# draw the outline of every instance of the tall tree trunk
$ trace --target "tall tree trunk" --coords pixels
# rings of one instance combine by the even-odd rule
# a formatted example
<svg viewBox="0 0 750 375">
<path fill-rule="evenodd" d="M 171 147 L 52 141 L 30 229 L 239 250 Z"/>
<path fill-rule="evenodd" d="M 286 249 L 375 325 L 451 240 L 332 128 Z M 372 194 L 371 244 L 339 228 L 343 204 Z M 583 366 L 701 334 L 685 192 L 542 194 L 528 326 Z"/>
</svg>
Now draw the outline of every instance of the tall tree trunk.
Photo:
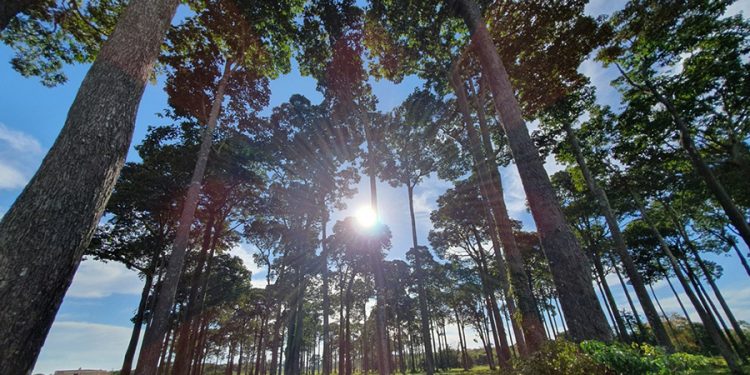
<svg viewBox="0 0 750 375">
<path fill-rule="evenodd" d="M 192 349 L 190 344 L 195 341 L 193 339 L 197 332 L 193 332 L 194 325 L 198 309 L 197 307 L 198 291 L 201 285 L 201 276 L 207 260 L 216 218 L 215 212 L 211 212 L 205 225 L 200 253 L 196 262 L 194 273 L 190 278 L 191 279 L 189 293 L 187 301 L 187 309 L 184 322 L 180 326 L 180 332 L 175 357 L 174 372 L 178 374 L 186 374 L 190 361 Z"/>
<path fill-rule="evenodd" d="M 704 181 L 711 192 L 715 197 L 724 210 L 730 221 L 748 247 L 750 247 L 750 225 L 740 209 L 736 205 L 729 194 L 700 154 L 700 152 L 695 144 L 688 125 L 683 117 L 675 107 L 673 102 L 662 94 L 650 81 L 647 81 L 645 89 L 649 91 L 657 101 L 664 105 L 677 127 L 680 137 L 680 142 L 688 157 L 693 167 L 698 174 Z M 630 83 L 638 87 L 622 69 L 617 65 L 621 73 Z"/>
<path fill-rule="evenodd" d="M 366 375 L 369 373 L 369 363 L 367 345 L 368 345 L 367 324 L 367 317 L 366 302 L 363 302 L 362 306 L 363 316 L 362 350 L 363 356 L 363 373 Z"/>
<path fill-rule="evenodd" d="M 653 299 L 656 303 L 656 304 L 665 320 L 667 324 L 667 325 L 673 333 L 674 335 L 677 332 L 675 328 L 672 324 L 668 316 L 664 310 L 655 292 L 651 283 L 649 283 L 649 288 L 651 292 Z"/>
<path fill-rule="evenodd" d="M 347 285 L 346 296 L 346 307 L 345 312 L 346 316 L 345 323 L 345 358 L 346 362 L 345 371 L 345 375 L 352 375 L 353 369 L 351 346 L 351 325 L 350 321 L 353 296 L 352 290 L 356 274 L 356 272 L 353 268 Z"/>
<path fill-rule="evenodd" d="M 376 345 L 378 353 L 379 364 L 378 367 L 380 375 L 389 375 L 390 373 L 386 356 L 387 352 L 386 322 L 385 281 L 383 261 L 379 254 L 373 254 L 373 263 L 376 292 Z M 374 151 L 372 143 L 372 137 L 369 120 L 364 122 L 364 127 L 367 143 L 367 150 L 370 167 L 369 176 L 372 209 L 378 216 L 377 194 L 375 168 Z"/>
<path fill-rule="evenodd" d="M 463 18 L 471 34 L 473 43 L 492 93 L 496 110 L 499 115 L 529 203 L 540 237 L 541 243 L 547 255 L 555 284 L 557 285 L 569 330 L 570 338 L 576 341 L 592 339 L 607 341 L 611 340 L 611 332 L 594 290 L 589 267 L 585 257 L 571 229 L 567 223 L 541 159 L 536 148 L 531 139 L 505 68 L 483 20 L 478 5 L 472 0 L 447 0 L 448 5 L 454 7 L 456 13 Z"/>
<path fill-rule="evenodd" d="M 329 287 L 328 251 L 327 242 L 326 243 L 327 234 L 328 212 L 327 207 L 323 207 L 324 216 L 323 216 L 321 248 L 321 255 L 323 263 L 322 289 L 323 307 L 323 332 L 322 330 L 323 339 L 322 375 L 330 375 L 331 367 L 331 347 L 330 342 L 329 319 L 330 304 Z"/>
<path fill-rule="evenodd" d="M 157 354 L 154 343 L 159 342 L 166 329 L 166 318 L 173 303 L 186 256 L 190 231 L 199 199 L 203 177 L 210 152 L 214 130 L 217 124 L 226 87 L 231 74 L 232 60 L 226 60 L 223 73 L 218 84 L 207 125 L 203 132 L 197 161 L 185 199 L 170 257 L 167 263 L 167 271 L 153 313 L 152 324 L 146 332 L 136 368 L 136 375 L 150 375 L 156 370 Z"/>
<path fill-rule="evenodd" d="M 422 338 L 425 348 L 425 371 L 427 375 L 432 375 L 434 372 L 434 360 L 432 356 L 432 352 L 433 348 L 429 339 L 430 335 L 429 330 L 429 308 L 427 302 L 426 292 L 424 286 L 424 279 L 422 271 L 421 257 L 419 253 L 419 249 L 417 237 L 415 216 L 413 198 L 413 186 L 407 181 L 407 187 L 413 246 L 415 252 L 414 263 L 418 292 L 418 298 L 420 318 L 420 325 Z"/>
<path fill-rule="evenodd" d="M 721 355 L 725 359 L 730 370 L 734 374 L 744 374 L 738 363 L 738 359 L 730 348 L 726 344 L 723 339 L 720 331 L 713 320 L 702 306 L 700 301 L 693 291 L 681 270 L 677 259 L 673 254 L 666 241 L 651 221 L 648 215 L 641 199 L 632 189 L 630 192 L 637 206 L 643 220 L 647 223 L 653 234 L 657 239 L 661 248 L 671 265 L 675 274 L 682 285 L 684 290 L 704 324 L 704 328 Z"/>
<path fill-rule="evenodd" d="M 636 267 L 635 263 L 627 250 L 627 246 L 616 217 L 611 207 L 606 193 L 598 184 L 589 169 L 577 136 L 572 128 L 571 124 L 566 122 L 563 125 L 570 145 L 574 153 L 577 162 L 586 182 L 588 188 L 594 197 L 601 213 L 605 217 L 614 245 L 614 249 L 621 261 L 627 276 L 633 286 L 636 295 L 656 338 L 658 344 L 662 346 L 669 352 L 674 352 L 674 347 L 649 296 L 642 278 Z"/>
<path fill-rule="evenodd" d="M 236 343 L 232 342 L 230 345 L 227 363 L 225 369 L 225 375 L 232 375 L 233 373 L 234 362 L 234 358 L 236 347 Z"/>
<path fill-rule="evenodd" d="M 606 298 L 612 308 L 612 312 L 616 324 L 621 336 L 621 339 L 626 342 L 630 339 L 622 317 L 617 307 L 617 305 L 610 288 L 606 280 L 606 276 L 604 272 L 600 257 L 595 254 L 592 256 L 596 271 L 602 284 Z"/>
<path fill-rule="evenodd" d="M 665 278 L 682 311 L 689 326 L 693 335 L 693 338 L 697 345 L 703 345 L 701 336 L 699 336 L 694 323 L 692 321 L 683 303 L 669 277 L 665 270 L 661 270 Z"/>
<path fill-rule="evenodd" d="M 684 224 L 678 217 L 676 212 L 666 200 L 662 200 L 661 203 L 666 208 L 673 223 L 677 228 L 679 233 L 688 249 L 692 254 L 713 291 L 732 327 L 742 344 L 742 349 L 739 353 L 745 353 L 750 347 L 748 340 L 745 334 L 725 300 L 720 290 L 716 284 L 712 273 L 708 268 L 701 257 L 698 250 L 688 234 Z M 709 300 L 711 299 L 707 296 Z"/>
<path fill-rule="evenodd" d="M 623 292 L 630 307 L 639 330 L 639 335 L 643 336 L 645 332 L 645 328 L 641 319 L 639 313 L 636 308 L 631 297 L 625 281 L 620 273 L 616 263 L 615 259 L 611 253 L 608 254 L 613 265 L 613 268 L 623 290 Z"/>
<path fill-rule="evenodd" d="M 120 373 L 122 375 L 130 375 L 132 368 L 132 364 L 137 346 L 140 338 L 140 334 L 143 323 L 144 314 L 149 294 L 151 290 L 153 278 L 153 269 L 145 274 L 144 287 L 140 299 L 137 311 L 133 320 L 133 324 L 134 324 L 130 339 L 125 355 Z M 151 261 L 155 264 L 156 260 Z"/>
<path fill-rule="evenodd" d="M 34 176 L 0 221 L 0 300 L 6 301 L 0 314 L 0 374 L 25 374 L 32 369 L 64 296 L 105 207 L 123 164 L 131 141 L 137 111 L 147 79 L 178 4 L 177 0 L 133 0 L 125 10 L 83 81 L 68 113 L 64 127 Z M 5 8 L 12 11 L 12 3 L 3 2 Z"/>
<path fill-rule="evenodd" d="M 529 279 L 525 269 L 522 256 L 515 240 L 512 225 L 504 200 L 501 182 L 494 156 L 494 152 L 488 138 L 482 146 L 471 117 L 465 87 L 462 83 L 457 70 L 451 74 L 451 82 L 457 97 L 457 102 L 463 117 L 470 143 L 470 150 L 476 166 L 479 179 L 480 192 L 488 203 L 486 208 L 489 212 L 488 219 L 496 224 L 490 227 L 490 232 L 500 275 L 500 284 L 512 307 L 511 315 L 515 316 L 515 303 L 514 298 L 518 300 L 520 311 L 520 317 L 523 333 L 517 330 L 516 319 L 513 320 L 513 327 L 519 343 L 519 348 L 524 355 L 528 351 L 534 352 L 539 349 L 546 337 L 536 311 L 535 301 L 528 285 Z M 505 255 L 505 259 L 501 256 L 499 244 L 502 244 L 502 249 Z M 508 282 L 509 276 L 513 289 L 509 288 Z M 510 270 L 510 275 L 506 267 L 506 259 Z"/>
<path fill-rule="evenodd" d="M 612 308 L 609 303 L 607 299 L 599 277 L 595 275 L 594 280 L 596 281 L 599 292 L 604 305 L 610 319 L 611 324 L 616 335 L 623 341 L 625 341 L 622 336 L 620 332 L 619 327 L 617 326 L 615 318 L 612 312 Z"/>
</svg>

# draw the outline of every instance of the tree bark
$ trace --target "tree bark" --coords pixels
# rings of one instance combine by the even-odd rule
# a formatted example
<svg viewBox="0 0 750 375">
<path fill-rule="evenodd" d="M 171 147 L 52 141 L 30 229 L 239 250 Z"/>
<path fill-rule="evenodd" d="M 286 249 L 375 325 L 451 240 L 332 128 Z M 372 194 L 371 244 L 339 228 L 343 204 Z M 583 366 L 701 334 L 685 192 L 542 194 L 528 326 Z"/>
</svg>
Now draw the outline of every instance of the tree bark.
<svg viewBox="0 0 750 375">
<path fill-rule="evenodd" d="M 544 334 L 542 324 L 537 315 L 535 301 L 532 294 L 521 254 L 516 243 L 511 222 L 505 205 L 500 177 L 497 171 L 498 167 L 491 155 L 495 155 L 491 144 L 486 143 L 482 146 L 471 118 L 465 88 L 457 76 L 458 71 L 451 75 L 451 81 L 457 96 L 457 102 L 463 117 L 470 143 L 470 149 L 478 172 L 480 192 L 488 204 L 485 209 L 489 212 L 488 219 L 496 224 L 490 227 L 490 235 L 492 239 L 501 280 L 500 284 L 504 294 L 508 299 L 509 307 L 511 311 L 514 332 L 517 338 L 519 349 L 524 357 L 528 351 L 534 352 L 539 349 L 546 338 Z M 523 331 L 518 330 L 515 314 L 516 308 L 514 298 L 518 299 L 521 314 L 520 318 Z M 508 275 L 513 288 L 512 293 L 508 283 Z M 505 256 L 504 260 L 500 252 L 501 245 Z M 510 276 L 506 267 L 506 259 L 510 270 Z"/>
<path fill-rule="evenodd" d="M 422 338 L 425 348 L 425 371 L 427 375 L 432 375 L 434 372 L 434 359 L 432 356 L 432 347 L 430 339 L 429 326 L 429 313 L 422 271 L 421 257 L 419 253 L 419 248 L 417 239 L 416 226 L 413 198 L 413 188 L 410 183 L 407 183 L 407 188 L 410 214 L 413 248 L 415 252 L 414 263 L 418 292 L 418 298 L 420 318 L 420 325 Z"/>
<path fill-rule="evenodd" d="M 130 339 L 123 362 L 120 373 L 122 375 L 130 375 L 132 368 L 132 364 L 137 346 L 140 338 L 140 334 L 143 323 L 144 314 L 149 294 L 151 290 L 153 275 L 153 273 L 146 273 L 144 282 L 144 286 L 136 314 L 133 320 L 133 324 L 134 324 Z"/>
<path fill-rule="evenodd" d="M 615 250 L 622 263 L 624 269 L 633 286 L 636 295 L 656 338 L 658 344 L 662 346 L 669 352 L 674 352 L 674 346 L 661 321 L 654 305 L 651 300 L 642 278 L 636 267 L 635 263 L 627 250 L 627 246 L 614 213 L 611 207 L 605 191 L 597 183 L 589 169 L 577 136 L 569 123 L 563 124 L 570 145 L 573 150 L 577 163 L 583 175 L 589 190 L 594 197 L 599 208 L 600 213 L 604 216 L 610 231 Z"/>
<path fill-rule="evenodd" d="M 744 374 L 743 370 L 739 366 L 738 360 L 734 353 L 726 344 L 722 337 L 719 329 L 714 321 L 703 307 L 681 270 L 678 260 L 673 254 L 666 241 L 651 221 L 647 213 L 640 196 L 631 190 L 630 192 L 637 206 L 643 220 L 647 223 L 653 234 L 657 239 L 662 250 L 666 256 L 675 274 L 682 285 L 684 290 L 704 324 L 704 328 L 726 362 L 730 370 L 734 374 Z"/>
<path fill-rule="evenodd" d="M 184 203 L 167 268 L 166 274 L 153 313 L 152 324 L 146 332 L 136 368 L 136 375 L 149 375 L 155 372 L 158 354 L 154 345 L 161 340 L 166 330 L 166 321 L 173 303 L 186 255 L 190 231 L 199 199 L 203 178 L 211 148 L 213 133 L 218 121 L 225 90 L 231 74 L 232 61 L 227 60 L 224 67 L 224 71 L 218 84 L 207 125 L 203 132 L 198 157 L 187 194 Z"/>
<path fill-rule="evenodd" d="M 595 267 L 605 293 L 605 296 L 612 309 L 612 313 L 616 324 L 621 336 L 621 339 L 626 342 L 630 339 L 622 317 L 617 307 L 616 302 L 608 285 L 601 261 L 598 255 L 594 254 L 592 257 L 594 262 Z"/>
<path fill-rule="evenodd" d="M 517 100 L 505 69 L 487 29 L 477 4 L 472 0 L 447 0 L 449 6 L 453 6 L 456 11 L 464 20 L 471 34 L 473 43 L 492 93 L 496 110 L 499 115 L 514 159 L 516 163 L 535 222 L 552 271 L 553 278 L 557 287 L 569 329 L 570 338 L 575 341 L 594 339 L 604 341 L 611 341 L 611 332 L 594 290 L 588 263 L 571 229 L 566 221 L 542 161 L 530 137 Z"/>
<path fill-rule="evenodd" d="M 331 349 L 330 342 L 329 319 L 330 304 L 329 287 L 328 250 L 326 241 L 327 235 L 327 228 L 328 218 L 327 207 L 323 207 L 324 213 L 322 228 L 321 253 L 323 264 L 322 288 L 323 329 L 322 333 L 323 337 L 322 375 L 330 375 L 331 365 Z"/>
<path fill-rule="evenodd" d="M 128 6 L 85 77 L 69 111 L 64 127 L 34 176 L 0 222 L 0 300 L 7 301 L 0 314 L 0 374 L 24 374 L 31 371 L 64 296 L 105 207 L 125 159 L 133 132 L 137 110 L 149 75 L 177 6 L 178 0 L 134 0 Z"/>
</svg>

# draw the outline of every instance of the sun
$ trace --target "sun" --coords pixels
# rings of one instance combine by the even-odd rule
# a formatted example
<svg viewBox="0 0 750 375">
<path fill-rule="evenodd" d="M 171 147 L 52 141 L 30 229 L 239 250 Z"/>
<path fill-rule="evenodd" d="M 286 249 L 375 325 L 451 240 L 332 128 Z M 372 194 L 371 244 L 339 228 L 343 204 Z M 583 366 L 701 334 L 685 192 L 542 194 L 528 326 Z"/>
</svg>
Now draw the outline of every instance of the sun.
<svg viewBox="0 0 750 375">
<path fill-rule="evenodd" d="M 355 217 L 359 225 L 364 228 L 371 228 L 376 224 L 378 220 L 377 215 L 373 209 L 369 206 L 364 206 L 359 208 L 355 215 Z"/>
</svg>

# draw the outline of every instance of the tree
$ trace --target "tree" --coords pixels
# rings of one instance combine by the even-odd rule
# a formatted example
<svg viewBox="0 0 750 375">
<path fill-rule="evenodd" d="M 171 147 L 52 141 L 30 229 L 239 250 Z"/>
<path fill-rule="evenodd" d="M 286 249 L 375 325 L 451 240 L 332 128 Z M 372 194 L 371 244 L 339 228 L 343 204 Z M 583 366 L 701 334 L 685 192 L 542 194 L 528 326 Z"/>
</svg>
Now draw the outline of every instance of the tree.
<svg viewBox="0 0 750 375">
<path fill-rule="evenodd" d="M 745 214 L 735 201 L 742 193 L 733 194 L 717 174 L 717 170 L 704 149 L 715 147 L 723 152 L 722 158 L 739 167 L 738 172 L 747 181 L 748 172 L 748 147 L 744 140 L 748 133 L 746 110 L 737 100 L 745 100 L 749 75 L 746 51 L 750 33 L 750 26 L 742 16 L 722 17 L 732 1 L 695 1 L 682 2 L 632 1 L 609 19 L 615 33 L 610 45 L 601 51 L 598 58 L 608 64 L 614 64 L 622 75 L 616 82 L 628 101 L 638 103 L 631 109 L 644 112 L 645 117 L 669 119 L 670 126 L 664 132 L 669 135 L 676 134 L 683 149 L 695 172 L 701 177 L 714 199 L 720 204 L 729 220 L 746 244 L 750 245 L 750 227 Z M 747 184 L 741 184 L 734 189 L 742 192 Z M 699 143 L 698 138 L 705 134 L 706 141 Z M 726 180 L 732 182 L 731 173 Z"/>
<path fill-rule="evenodd" d="M 167 318 L 170 312 L 184 262 L 190 232 L 215 129 L 222 111 L 225 93 L 232 99 L 228 103 L 228 113 L 224 116 L 236 122 L 237 126 L 250 129 L 254 126 L 251 114 L 259 110 L 267 99 L 267 77 L 288 68 L 288 53 L 283 47 L 288 40 L 289 18 L 295 7 L 295 1 L 249 6 L 245 4 L 236 4 L 227 0 L 219 0 L 207 4 L 193 19 L 188 20 L 170 35 L 170 46 L 173 52 L 163 58 L 172 69 L 167 89 L 171 102 L 178 114 L 195 118 L 205 126 L 197 161 L 185 199 L 166 273 L 154 311 L 152 322 L 145 335 L 136 370 L 137 374 L 150 374 L 155 371 L 158 360 L 158 348 L 167 329 Z M 191 74 L 192 69 L 199 73 Z"/>
<path fill-rule="evenodd" d="M 127 8 L 87 74 L 70 109 L 63 129 L 37 172 L 0 222 L 0 296 L 13 304 L 6 307 L 0 316 L 2 339 L 0 354 L 0 373 L 27 373 L 33 365 L 57 311 L 102 213 L 123 165 L 135 123 L 135 115 L 153 64 L 178 2 L 174 0 L 152 1 L 134 0 Z"/>
</svg>

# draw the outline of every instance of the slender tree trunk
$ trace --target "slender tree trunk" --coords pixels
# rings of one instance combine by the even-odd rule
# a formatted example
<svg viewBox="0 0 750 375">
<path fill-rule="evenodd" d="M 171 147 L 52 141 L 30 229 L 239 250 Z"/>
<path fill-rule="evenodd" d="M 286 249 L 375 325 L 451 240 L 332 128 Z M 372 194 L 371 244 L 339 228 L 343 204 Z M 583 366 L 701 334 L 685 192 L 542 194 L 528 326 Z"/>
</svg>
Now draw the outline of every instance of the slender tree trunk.
<svg viewBox="0 0 750 375">
<path fill-rule="evenodd" d="M 624 294 L 632 312 L 639 330 L 639 335 L 642 336 L 645 332 L 645 328 L 638 312 L 633 302 L 626 284 L 621 274 L 616 266 L 617 264 L 612 254 L 609 254 L 610 260 L 612 262 L 615 273 L 622 287 Z"/>
<path fill-rule="evenodd" d="M 198 291 L 201 285 L 201 276 L 207 260 L 212 238 L 212 232 L 214 228 L 215 213 L 211 212 L 204 229 L 203 238 L 201 248 L 193 275 L 191 275 L 190 289 L 187 301 L 187 308 L 184 323 L 180 325 L 180 332 L 176 352 L 174 368 L 174 372 L 178 374 L 186 374 L 190 363 L 191 343 L 194 342 L 193 338 L 197 332 L 193 332 L 194 325 L 198 309 L 197 307 Z"/>
<path fill-rule="evenodd" d="M 654 97 L 665 106 L 674 121 L 680 136 L 680 142 L 695 170 L 701 177 L 724 210 L 730 221 L 748 247 L 750 247 L 750 225 L 740 209 L 736 205 L 729 194 L 700 154 L 700 152 L 694 142 L 688 125 L 683 118 L 670 99 L 666 97 L 661 93 L 649 82 L 647 82 L 647 88 Z M 629 77 L 621 70 L 619 71 L 631 82 Z"/>
<path fill-rule="evenodd" d="M 513 327 L 519 342 L 519 348 L 524 355 L 528 350 L 533 352 L 539 349 L 545 338 L 541 324 L 535 312 L 536 308 L 534 298 L 528 286 L 528 278 L 520 251 L 516 243 L 511 221 L 505 205 L 500 177 L 493 157 L 494 152 L 488 138 L 482 147 L 471 117 L 465 87 L 462 83 L 457 70 L 451 74 L 451 81 L 456 93 L 458 105 L 463 117 L 470 143 L 470 148 L 477 170 L 480 192 L 489 204 L 485 207 L 489 214 L 488 219 L 496 224 L 490 227 L 490 232 L 500 275 L 500 284 L 512 307 L 511 315 L 515 315 L 515 305 L 514 298 L 518 299 L 521 314 L 520 318 L 523 331 L 521 333 L 514 318 Z M 508 284 L 508 275 L 513 288 L 513 294 Z M 500 252 L 500 244 L 505 255 L 504 260 Z M 510 276 L 506 267 L 506 259 L 510 270 Z"/>
<path fill-rule="evenodd" d="M 615 333 L 622 341 L 625 341 L 622 336 L 616 323 L 615 317 L 612 312 L 612 308 L 609 303 L 607 299 L 599 277 L 595 276 L 594 278 L 597 284 L 598 289 L 604 305 L 609 317 Z"/>
<path fill-rule="evenodd" d="M 353 369 L 351 347 L 351 325 L 350 321 L 352 300 L 353 299 L 352 290 L 353 285 L 356 274 L 355 270 L 353 268 L 347 285 L 346 298 L 346 307 L 345 312 L 346 316 L 345 325 L 345 361 L 346 359 L 345 374 L 348 375 L 352 375 Z"/>
<path fill-rule="evenodd" d="M 684 225 L 674 210 L 668 202 L 664 200 L 660 202 L 667 210 L 672 221 L 676 226 L 688 249 L 692 254 L 713 291 L 732 327 L 742 344 L 740 353 L 746 352 L 750 346 L 748 340 L 730 308 L 726 302 L 720 290 L 716 284 L 711 271 L 708 268 L 701 257 L 699 252 L 690 238 Z M 717 312 L 717 317 L 720 318 L 720 316 Z M 730 337 L 732 334 L 727 333 Z M 710 300 L 710 297 L 706 297 Z"/>
<path fill-rule="evenodd" d="M 540 156 L 532 141 L 522 115 L 520 106 L 514 95 L 507 73 L 483 20 L 478 5 L 472 0 L 447 0 L 448 5 L 453 7 L 457 14 L 463 18 L 471 34 L 473 43 L 493 95 L 494 103 L 519 172 L 523 185 L 540 237 L 541 242 L 547 256 L 555 283 L 558 287 L 571 339 L 578 341 L 592 339 L 607 341 L 611 340 L 611 332 L 603 311 L 595 294 L 587 261 L 571 229 L 566 221 Z"/>
<path fill-rule="evenodd" d="M 731 240 L 731 245 L 735 251 L 748 276 L 750 276 L 750 265 L 749 265 L 747 260 L 739 248 L 734 240 Z"/>
<path fill-rule="evenodd" d="M 153 273 L 153 269 L 145 275 L 144 286 L 137 311 L 133 321 L 134 326 L 131 335 L 130 340 L 125 355 L 120 373 L 122 375 L 130 375 L 132 367 L 132 364 L 137 346 L 140 338 L 140 334 L 143 323 L 144 314 L 149 295 L 152 285 Z"/>
<path fill-rule="evenodd" d="M 633 286 L 636 295 L 656 338 L 658 344 L 662 346 L 669 352 L 674 352 L 674 347 L 649 296 L 642 278 L 636 267 L 635 263 L 627 250 L 627 246 L 614 213 L 611 207 L 605 191 L 599 186 L 588 167 L 578 139 L 569 122 L 563 124 L 570 145 L 573 150 L 577 162 L 586 182 L 588 188 L 598 204 L 600 213 L 604 216 L 610 231 L 616 253 L 620 259 L 627 276 Z"/>
<path fill-rule="evenodd" d="M 657 296 L 656 295 L 654 290 L 652 284 L 649 283 L 648 285 L 654 300 L 656 303 L 658 307 L 668 326 L 673 333 L 674 335 L 677 332 L 669 319 L 668 315 L 665 312 Z"/>
<path fill-rule="evenodd" d="M 232 375 L 233 373 L 234 358 L 236 347 L 236 343 L 232 342 L 230 345 L 227 364 L 225 370 L 225 375 Z"/>
<path fill-rule="evenodd" d="M 642 219 L 648 224 L 652 232 L 657 239 L 663 252 L 664 252 L 684 290 L 704 324 L 704 328 L 724 359 L 725 359 L 730 370 L 734 374 L 744 374 L 738 363 L 738 359 L 721 337 L 721 332 L 707 312 L 702 306 L 700 301 L 692 290 L 687 280 L 681 270 L 678 262 L 665 240 L 653 224 L 647 214 L 646 210 L 640 197 L 632 190 L 630 192 L 641 214 Z"/>
<path fill-rule="evenodd" d="M 322 375 L 330 375 L 331 367 L 331 347 L 330 342 L 329 319 L 330 304 L 329 287 L 328 250 L 326 239 L 327 239 L 327 230 L 328 216 L 327 207 L 323 207 L 324 214 L 322 226 L 321 254 L 323 263 L 322 289 L 323 307 L 323 340 Z"/>
<path fill-rule="evenodd" d="M 427 375 L 432 375 L 434 372 L 434 360 L 432 356 L 432 346 L 430 341 L 429 324 L 429 309 L 427 303 L 426 292 L 424 287 L 424 283 L 422 271 L 421 257 L 419 253 L 419 248 L 417 239 L 416 226 L 413 198 L 413 186 L 407 181 L 407 188 L 410 214 L 412 238 L 413 242 L 413 248 L 415 252 L 414 262 L 418 293 L 418 298 L 420 318 L 420 326 L 426 355 L 425 358 L 425 371 Z"/>
<path fill-rule="evenodd" d="M 606 276 L 604 272 L 601 260 L 598 255 L 594 254 L 592 257 L 594 262 L 595 268 L 602 283 L 606 298 L 612 308 L 612 312 L 614 317 L 615 322 L 621 335 L 622 340 L 626 342 L 629 341 L 629 336 L 622 317 L 617 307 L 617 305 L 610 288 L 606 280 Z"/>
<path fill-rule="evenodd" d="M 174 242 L 167 266 L 167 270 L 157 302 L 153 313 L 152 324 L 146 332 L 140 353 L 136 370 L 136 375 L 149 375 L 153 373 L 156 367 L 156 352 L 154 348 L 154 343 L 159 342 L 166 329 L 166 318 L 173 303 L 186 255 L 190 232 L 201 189 L 201 185 L 210 151 L 214 130 L 217 124 L 226 87 L 230 77 L 232 64 L 231 60 L 227 60 L 224 67 L 224 71 L 218 84 L 207 125 L 202 135 L 201 145 L 189 188 L 186 195 Z"/>
<path fill-rule="evenodd" d="M 149 75 L 177 6 L 178 0 L 132 0 L 120 17 L 115 29 L 104 44 L 82 83 L 68 113 L 64 127 L 34 176 L 0 221 L 0 300 L 5 301 L 0 317 L 0 374 L 25 374 L 32 369 L 64 296 L 105 207 L 125 159 L 133 132 L 137 110 Z M 3 27 L 14 13 L 14 2 L 3 2 L 0 21 Z"/>
<path fill-rule="evenodd" d="M 703 345 L 702 341 L 701 336 L 699 336 L 694 323 L 692 321 L 683 303 L 669 277 L 666 272 L 667 271 L 662 271 L 666 280 L 680 307 L 687 321 L 693 335 L 694 340 L 697 345 Z"/>
<path fill-rule="evenodd" d="M 363 316 L 363 325 L 362 342 L 363 364 L 363 373 L 366 375 L 369 373 L 369 363 L 367 345 L 368 345 L 367 324 L 367 317 L 366 302 L 363 302 L 362 306 Z"/>
<path fill-rule="evenodd" d="M 378 353 L 379 364 L 378 367 L 380 375 L 389 375 L 390 373 L 386 356 L 387 352 L 386 323 L 385 281 L 383 260 L 381 259 L 379 254 L 373 254 L 373 261 L 374 275 L 376 290 L 376 345 Z M 370 166 L 369 176 L 372 210 L 378 215 L 377 195 L 374 154 L 369 119 L 364 125 L 367 142 L 367 149 Z"/>
</svg>

